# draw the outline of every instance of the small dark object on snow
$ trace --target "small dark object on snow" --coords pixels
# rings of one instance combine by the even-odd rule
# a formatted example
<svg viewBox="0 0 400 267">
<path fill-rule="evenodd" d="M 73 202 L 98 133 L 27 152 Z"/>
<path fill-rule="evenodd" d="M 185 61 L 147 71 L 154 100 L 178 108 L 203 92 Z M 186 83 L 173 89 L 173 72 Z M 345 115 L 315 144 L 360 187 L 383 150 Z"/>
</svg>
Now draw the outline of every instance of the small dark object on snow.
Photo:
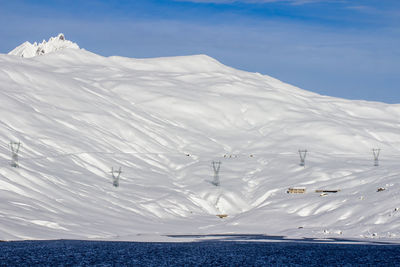
<svg viewBox="0 0 400 267">
<path fill-rule="evenodd" d="M 317 190 L 314 192 L 319 193 L 336 193 L 342 191 L 339 189 L 335 190 Z"/>
<path fill-rule="evenodd" d="M 381 187 L 377 189 L 377 192 L 380 192 L 386 190 L 385 188 Z"/>
</svg>

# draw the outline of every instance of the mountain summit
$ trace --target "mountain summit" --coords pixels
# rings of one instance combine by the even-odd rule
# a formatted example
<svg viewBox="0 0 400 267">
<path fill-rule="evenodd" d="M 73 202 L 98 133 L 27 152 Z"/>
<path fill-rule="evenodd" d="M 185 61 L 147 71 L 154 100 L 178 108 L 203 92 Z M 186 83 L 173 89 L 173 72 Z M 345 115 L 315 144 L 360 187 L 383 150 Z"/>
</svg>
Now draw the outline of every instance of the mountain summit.
<svg viewBox="0 0 400 267">
<path fill-rule="evenodd" d="M 9 55 L 15 55 L 27 58 L 29 58 L 37 56 L 42 55 L 67 48 L 79 49 L 79 46 L 75 43 L 65 39 L 65 35 L 61 33 L 56 37 L 51 37 L 47 42 L 43 39 L 42 43 L 36 43 L 36 42 L 32 44 L 27 41 L 22 44 L 9 52 Z"/>
</svg>

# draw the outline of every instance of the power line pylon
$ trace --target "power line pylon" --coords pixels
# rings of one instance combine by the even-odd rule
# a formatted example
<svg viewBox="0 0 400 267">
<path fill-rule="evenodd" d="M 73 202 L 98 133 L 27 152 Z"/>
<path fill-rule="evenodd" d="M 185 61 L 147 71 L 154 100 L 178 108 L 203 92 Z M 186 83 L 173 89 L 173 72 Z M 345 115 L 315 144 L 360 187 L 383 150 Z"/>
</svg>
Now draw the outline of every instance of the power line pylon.
<svg viewBox="0 0 400 267">
<path fill-rule="evenodd" d="M 212 164 L 212 165 L 214 172 L 214 179 L 212 183 L 213 185 L 218 186 L 220 185 L 219 174 L 221 163 L 220 161 L 216 162 L 217 161 L 213 161 Z"/>
<path fill-rule="evenodd" d="M 119 187 L 119 182 L 120 176 L 122 172 L 120 166 L 118 170 L 114 170 L 113 166 L 112 168 L 111 173 L 112 174 L 113 182 L 113 186 L 115 187 Z"/>
<path fill-rule="evenodd" d="M 10 142 L 10 144 L 9 144 L 12 154 L 11 164 L 9 164 L 13 167 L 18 167 L 19 165 L 18 161 L 19 161 L 18 155 L 21 144 L 20 142 Z"/>
<path fill-rule="evenodd" d="M 298 150 L 300 158 L 300 166 L 305 166 L 305 162 L 307 151 L 306 149 L 302 150 Z"/>
<path fill-rule="evenodd" d="M 374 166 L 379 166 L 379 159 L 380 151 L 379 147 L 378 149 L 373 148 L 375 149 L 372 149 L 374 158 Z"/>
</svg>

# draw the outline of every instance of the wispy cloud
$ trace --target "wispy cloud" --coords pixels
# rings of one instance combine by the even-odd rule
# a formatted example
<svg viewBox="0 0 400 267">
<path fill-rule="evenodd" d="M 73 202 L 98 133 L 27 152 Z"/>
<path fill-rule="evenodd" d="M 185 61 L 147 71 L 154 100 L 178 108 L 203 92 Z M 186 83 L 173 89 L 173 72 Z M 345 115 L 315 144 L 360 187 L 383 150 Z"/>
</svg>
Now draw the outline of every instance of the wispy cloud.
<svg viewBox="0 0 400 267">
<path fill-rule="evenodd" d="M 340 0 L 333 1 L 331 0 L 174 0 L 176 1 L 185 2 L 206 3 L 222 4 L 235 3 L 259 4 L 283 2 L 281 3 L 287 3 L 295 5 L 299 5 L 315 3 L 326 2 L 343 2 Z"/>
<path fill-rule="evenodd" d="M 347 7 L 348 9 L 360 11 L 369 11 L 373 10 L 375 11 L 376 9 L 369 6 L 363 5 L 351 5 Z"/>
</svg>

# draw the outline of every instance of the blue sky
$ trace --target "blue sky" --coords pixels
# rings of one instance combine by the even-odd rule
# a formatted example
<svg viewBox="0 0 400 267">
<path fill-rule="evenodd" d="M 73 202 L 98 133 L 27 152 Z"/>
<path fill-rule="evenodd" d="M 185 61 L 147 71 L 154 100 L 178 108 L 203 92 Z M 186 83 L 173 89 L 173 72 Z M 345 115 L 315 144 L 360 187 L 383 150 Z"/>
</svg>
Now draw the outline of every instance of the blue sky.
<svg viewBox="0 0 400 267">
<path fill-rule="evenodd" d="M 345 98 L 400 103 L 400 0 L 198 0 L 84 0 L 0 0 L 0 53 L 6 53 L 24 41 L 42 41 L 61 32 L 81 47 L 104 56 L 115 55 L 140 58 L 197 54 L 207 54 L 227 65 L 244 70 L 266 74 L 302 88 L 322 94 Z"/>
</svg>

